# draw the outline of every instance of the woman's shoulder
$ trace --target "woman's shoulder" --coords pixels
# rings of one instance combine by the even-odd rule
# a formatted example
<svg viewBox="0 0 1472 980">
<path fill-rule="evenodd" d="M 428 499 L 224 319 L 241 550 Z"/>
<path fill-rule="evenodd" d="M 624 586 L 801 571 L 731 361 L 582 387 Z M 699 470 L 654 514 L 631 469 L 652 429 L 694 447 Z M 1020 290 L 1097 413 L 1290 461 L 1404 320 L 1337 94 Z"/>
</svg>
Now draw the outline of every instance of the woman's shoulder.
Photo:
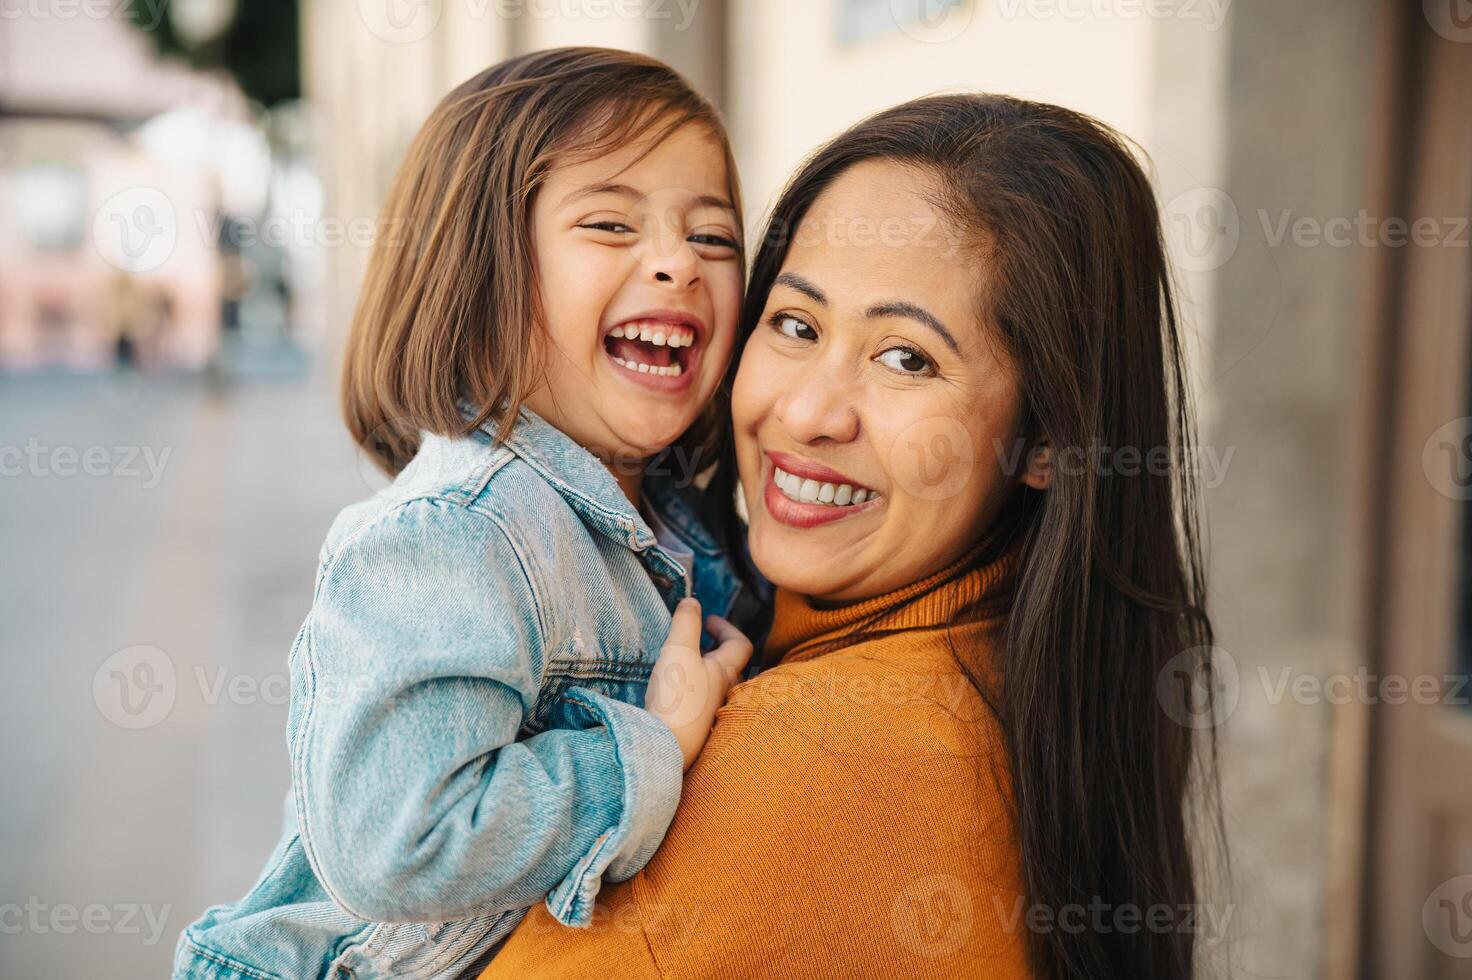
<svg viewBox="0 0 1472 980">
<path fill-rule="evenodd" d="M 1001 777 L 1001 788 L 1006 790 L 1005 755 L 1000 727 L 982 689 L 943 651 L 919 650 L 891 644 L 863 644 L 774 667 L 735 687 L 719 712 L 711 738 L 718 745 L 729 740 L 776 757 L 806 757 L 835 765 L 866 780 L 908 780 L 923 772 L 942 780 L 967 778 L 983 769 Z M 978 792 L 991 793 L 986 787 L 972 787 Z"/>
<path fill-rule="evenodd" d="M 979 714 L 980 699 L 961 672 L 872 650 L 850 649 L 773 668 L 734 689 L 686 781 L 674 823 L 647 875 L 649 903 L 705 898 L 703 854 L 714 848 L 722 851 L 709 863 L 732 879 L 713 891 L 738 891 L 759 907 L 783 904 L 799 875 L 804 893 L 834 898 L 819 917 L 765 922 L 764 956 L 782 956 L 788 931 L 798 944 L 826 934 L 840 944 L 855 935 L 879 938 L 886 961 L 928 965 L 911 954 L 932 955 L 917 938 L 916 906 L 951 901 L 967 918 L 942 957 L 971 968 L 984 961 L 986 975 L 1024 976 L 1020 936 L 995 910 L 1011 911 L 1022 894 L 1010 783 L 996 726 Z"/>
</svg>

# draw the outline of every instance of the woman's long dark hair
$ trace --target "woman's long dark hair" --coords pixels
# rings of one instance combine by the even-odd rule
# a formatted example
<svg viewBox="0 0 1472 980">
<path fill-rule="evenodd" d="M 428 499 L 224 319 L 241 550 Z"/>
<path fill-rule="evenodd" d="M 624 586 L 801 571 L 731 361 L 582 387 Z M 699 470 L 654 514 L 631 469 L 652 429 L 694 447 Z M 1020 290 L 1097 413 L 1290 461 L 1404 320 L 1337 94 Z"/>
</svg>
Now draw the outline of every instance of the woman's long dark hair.
<svg viewBox="0 0 1472 980">
<path fill-rule="evenodd" d="M 1193 429 L 1175 304 L 1153 189 L 1123 138 L 1101 123 L 1064 108 L 999 96 L 949 94 L 912 101 L 868 118 L 824 146 L 797 172 L 777 204 L 754 262 L 738 346 L 757 324 L 792 237 L 813 202 L 837 177 L 859 162 L 878 159 L 912 164 L 937 176 L 945 199 L 935 202 L 984 271 L 979 314 L 1015 362 L 1024 402 L 1020 435 L 1030 446 L 1045 438 L 1055 459 L 1052 483 L 1041 493 L 1019 483 L 988 538 L 1014 540 L 1022 548 L 994 690 L 958 657 L 997 714 L 1006 742 L 1027 901 L 1052 912 L 1103 902 L 1110 912 L 1170 907 L 1170 929 L 1058 928 L 1028 933 L 1032 968 L 1039 978 L 1108 977 L 1159 980 L 1192 976 L 1197 936 L 1181 914 L 1199 906 L 1199 867 L 1188 841 L 1192 799 L 1205 804 L 1214 843 L 1221 842 L 1214 735 L 1169 704 L 1175 677 L 1209 674 L 1213 631 L 1207 615 L 1192 460 Z M 1140 453 L 1137 473 L 1127 475 L 1096 463 L 1099 451 Z M 735 466 L 728 449 L 712 491 L 734 491 Z"/>
</svg>

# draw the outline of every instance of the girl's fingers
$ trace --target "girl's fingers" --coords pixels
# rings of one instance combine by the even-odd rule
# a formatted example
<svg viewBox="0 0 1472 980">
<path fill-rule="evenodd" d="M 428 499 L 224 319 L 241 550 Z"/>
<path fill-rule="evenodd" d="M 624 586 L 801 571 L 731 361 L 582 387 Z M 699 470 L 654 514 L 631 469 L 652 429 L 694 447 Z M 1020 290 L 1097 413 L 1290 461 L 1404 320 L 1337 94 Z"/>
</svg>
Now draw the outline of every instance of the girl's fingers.
<svg viewBox="0 0 1472 980">
<path fill-rule="evenodd" d="M 663 647 L 678 647 L 698 653 L 700 648 L 701 616 L 699 601 L 693 598 L 685 598 L 680 601 L 674 612 L 669 633 Z"/>
<path fill-rule="evenodd" d="M 722 671 L 727 683 L 734 682 L 745 667 L 753 653 L 753 646 L 749 639 L 736 627 L 720 617 L 712 615 L 706 618 L 706 628 L 717 641 L 718 645 L 715 649 L 705 655 L 705 659 L 716 664 Z"/>
<path fill-rule="evenodd" d="M 749 643 L 748 638 L 736 627 L 725 619 L 717 615 L 712 614 L 705 617 L 705 627 L 719 646 L 730 640 L 736 639 Z"/>
</svg>

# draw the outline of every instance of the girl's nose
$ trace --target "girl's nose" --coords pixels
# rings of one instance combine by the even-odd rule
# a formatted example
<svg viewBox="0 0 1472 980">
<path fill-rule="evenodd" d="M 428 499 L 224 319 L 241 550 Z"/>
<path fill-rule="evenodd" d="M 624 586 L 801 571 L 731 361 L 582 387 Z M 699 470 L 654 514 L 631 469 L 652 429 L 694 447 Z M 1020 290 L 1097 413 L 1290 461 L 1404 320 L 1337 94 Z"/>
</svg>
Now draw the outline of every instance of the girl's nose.
<svg viewBox="0 0 1472 980">
<path fill-rule="evenodd" d="M 640 262 L 651 274 L 655 283 L 669 288 L 684 289 L 696 284 L 700 278 L 700 266 L 695 251 L 685 239 L 683 228 L 670 221 L 657 221 L 641 247 Z"/>
<path fill-rule="evenodd" d="M 651 266 L 655 283 L 665 287 L 680 290 L 687 289 L 700 281 L 699 267 L 691 254 L 692 261 L 680 261 L 673 259 L 659 262 Z M 686 252 L 691 252 L 687 247 Z"/>
</svg>

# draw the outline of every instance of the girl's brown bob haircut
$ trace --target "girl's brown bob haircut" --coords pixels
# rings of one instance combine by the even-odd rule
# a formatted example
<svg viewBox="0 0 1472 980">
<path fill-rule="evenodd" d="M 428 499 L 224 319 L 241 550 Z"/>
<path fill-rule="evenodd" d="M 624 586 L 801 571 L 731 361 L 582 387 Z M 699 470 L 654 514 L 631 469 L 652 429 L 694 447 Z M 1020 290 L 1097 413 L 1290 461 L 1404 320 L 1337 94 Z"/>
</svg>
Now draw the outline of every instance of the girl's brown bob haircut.
<svg viewBox="0 0 1472 980">
<path fill-rule="evenodd" d="M 591 159 L 652 133 L 651 147 L 690 122 L 707 127 L 725 155 L 731 200 L 741 215 L 736 167 L 725 128 L 715 108 L 668 65 L 635 53 L 582 46 L 542 51 L 500 62 L 459 85 L 441 101 L 418 132 L 391 185 L 348 340 L 341 393 L 345 419 L 355 441 L 391 476 L 399 472 L 417 452 L 421 430 L 448 436 L 465 434 L 496 417 L 498 440 L 508 436 L 521 405 L 543 376 L 534 334 L 541 323 L 531 230 L 534 196 L 555 162 Z M 729 410 L 725 387 L 679 443 L 714 460 Z M 460 409 L 462 399 L 476 407 L 470 419 Z"/>
</svg>

